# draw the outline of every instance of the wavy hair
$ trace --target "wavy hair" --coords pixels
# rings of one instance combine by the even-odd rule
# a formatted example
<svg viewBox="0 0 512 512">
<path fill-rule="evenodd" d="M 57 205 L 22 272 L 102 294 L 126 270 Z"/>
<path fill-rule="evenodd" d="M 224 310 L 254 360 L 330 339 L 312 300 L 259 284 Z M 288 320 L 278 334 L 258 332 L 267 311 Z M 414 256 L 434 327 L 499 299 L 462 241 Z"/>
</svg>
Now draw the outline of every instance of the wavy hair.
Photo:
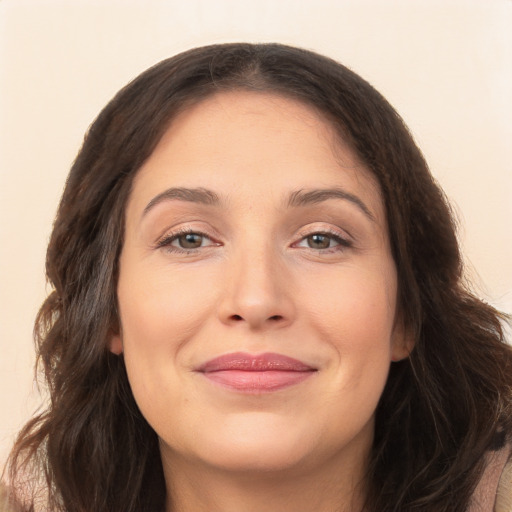
<svg viewBox="0 0 512 512">
<path fill-rule="evenodd" d="M 123 358 L 108 351 L 108 338 L 118 327 L 116 296 L 119 256 L 123 244 L 124 212 L 134 176 L 155 147 L 164 131 L 177 113 L 211 95 L 224 90 L 254 90 L 284 95 L 314 107 L 333 125 L 379 181 L 386 208 L 392 251 L 398 274 L 400 312 L 416 343 L 410 358 L 393 364 L 376 413 L 375 437 L 368 471 L 369 493 L 365 510 L 372 512 L 465 512 L 483 469 L 485 453 L 504 443 L 507 433 L 512 431 L 512 350 L 504 341 L 500 314 L 465 288 L 454 220 L 446 200 L 401 118 L 384 98 L 361 77 L 335 61 L 309 51 L 276 44 L 239 44 L 211 45 L 191 50 L 154 65 L 120 91 L 93 122 L 70 172 L 56 218 L 47 253 L 46 272 L 53 289 L 39 311 L 35 328 L 38 363 L 49 388 L 50 402 L 46 411 L 33 418 L 22 430 L 10 456 L 8 471 L 12 489 L 27 509 L 73 512 L 164 512 L 165 487 L 157 437 L 136 406 L 127 378 Z"/>
</svg>

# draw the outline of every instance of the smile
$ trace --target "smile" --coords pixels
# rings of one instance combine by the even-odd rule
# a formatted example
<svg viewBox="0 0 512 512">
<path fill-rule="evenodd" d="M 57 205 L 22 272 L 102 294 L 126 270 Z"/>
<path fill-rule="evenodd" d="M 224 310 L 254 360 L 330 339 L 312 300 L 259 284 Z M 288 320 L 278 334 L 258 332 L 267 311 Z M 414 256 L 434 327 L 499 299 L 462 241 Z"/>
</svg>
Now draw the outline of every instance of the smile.
<svg viewBox="0 0 512 512">
<path fill-rule="evenodd" d="M 231 353 L 213 359 L 200 366 L 197 371 L 201 373 L 209 380 L 224 387 L 235 391 L 254 394 L 275 391 L 295 385 L 312 376 L 318 370 L 298 360 L 280 354 L 270 353 L 255 355 L 244 353 Z"/>
</svg>

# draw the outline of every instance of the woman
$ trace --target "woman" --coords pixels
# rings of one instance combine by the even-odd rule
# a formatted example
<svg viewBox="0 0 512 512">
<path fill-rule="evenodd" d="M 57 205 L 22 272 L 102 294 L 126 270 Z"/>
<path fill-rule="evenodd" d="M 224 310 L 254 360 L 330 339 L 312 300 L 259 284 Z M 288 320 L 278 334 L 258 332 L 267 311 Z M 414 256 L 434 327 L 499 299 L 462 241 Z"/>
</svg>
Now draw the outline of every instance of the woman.
<svg viewBox="0 0 512 512">
<path fill-rule="evenodd" d="M 227 44 L 194 49 L 152 67 L 117 94 L 92 125 L 69 176 L 48 249 L 47 274 L 55 289 L 42 306 L 36 323 L 39 355 L 53 399 L 48 410 L 25 426 L 11 455 L 10 470 L 13 492 L 27 506 L 70 511 L 401 511 L 493 511 L 499 480 L 508 457 L 511 421 L 512 355 L 502 336 L 501 315 L 466 291 L 461 280 L 462 265 L 449 207 L 401 119 L 379 93 L 347 68 L 314 53 L 279 45 Z"/>
</svg>

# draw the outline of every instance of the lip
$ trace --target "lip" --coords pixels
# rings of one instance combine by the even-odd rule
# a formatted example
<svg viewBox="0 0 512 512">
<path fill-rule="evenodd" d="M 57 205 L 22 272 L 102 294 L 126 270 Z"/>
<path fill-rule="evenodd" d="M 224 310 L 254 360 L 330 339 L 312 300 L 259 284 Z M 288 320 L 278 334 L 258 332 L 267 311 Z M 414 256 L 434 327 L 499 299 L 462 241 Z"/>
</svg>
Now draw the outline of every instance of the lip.
<svg viewBox="0 0 512 512">
<path fill-rule="evenodd" d="M 300 383 L 313 375 L 317 369 L 299 360 L 276 353 L 267 353 L 255 355 L 240 352 L 223 355 L 208 361 L 200 366 L 197 371 L 205 376 L 209 380 L 226 388 L 240 392 L 249 393 L 259 393 L 277 391 Z"/>
</svg>

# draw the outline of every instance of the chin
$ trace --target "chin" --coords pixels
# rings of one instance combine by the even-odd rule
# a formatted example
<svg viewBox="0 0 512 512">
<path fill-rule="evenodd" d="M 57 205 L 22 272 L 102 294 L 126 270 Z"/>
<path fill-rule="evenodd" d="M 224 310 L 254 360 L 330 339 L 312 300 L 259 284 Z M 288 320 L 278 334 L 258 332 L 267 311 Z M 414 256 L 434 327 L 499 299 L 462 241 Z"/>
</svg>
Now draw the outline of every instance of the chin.
<svg viewBox="0 0 512 512">
<path fill-rule="evenodd" d="M 310 452 L 315 451 L 316 443 L 311 441 L 319 437 L 303 431 L 299 428 L 294 428 L 281 417 L 267 414 L 251 414 L 247 413 L 226 419 L 222 428 L 215 428 L 194 439 L 194 444 L 190 448 L 188 455 L 210 467 L 231 471 L 246 472 L 257 471 L 264 472 L 286 470 L 300 465 Z"/>
<path fill-rule="evenodd" d="M 222 445 L 215 446 L 206 456 L 209 458 L 205 461 L 209 465 L 226 471 L 243 472 L 277 472 L 290 470 L 301 465 L 305 455 L 304 450 L 298 450 L 296 446 L 280 443 L 276 439 L 271 442 L 266 442 L 259 440 L 236 440 L 228 446 Z"/>
</svg>

